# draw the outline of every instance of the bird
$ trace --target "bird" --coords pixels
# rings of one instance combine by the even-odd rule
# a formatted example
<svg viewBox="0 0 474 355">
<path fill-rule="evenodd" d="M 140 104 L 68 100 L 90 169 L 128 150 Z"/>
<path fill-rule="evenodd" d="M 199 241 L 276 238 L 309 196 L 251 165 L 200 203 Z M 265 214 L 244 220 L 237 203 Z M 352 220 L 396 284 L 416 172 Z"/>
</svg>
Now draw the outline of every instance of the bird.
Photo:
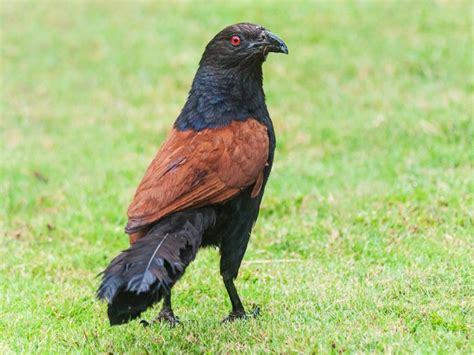
<svg viewBox="0 0 474 355">
<path fill-rule="evenodd" d="M 247 247 L 252 229 L 257 219 L 266 184 L 272 167 L 276 142 L 274 128 L 265 101 L 262 67 L 269 53 L 288 53 L 288 48 L 284 41 L 275 34 L 260 25 L 248 23 L 238 23 L 226 27 L 214 36 L 206 46 L 185 103 L 168 136 L 146 171 L 127 210 L 128 220 L 125 231 L 129 236 L 129 247 L 114 258 L 101 274 L 101 279 L 96 298 L 106 301 L 110 325 L 120 325 L 137 318 L 150 307 L 163 300 L 162 308 L 153 322 L 163 321 L 175 326 L 180 321 L 173 311 L 171 301 L 171 289 L 183 275 L 187 266 L 194 260 L 199 249 L 206 247 L 218 247 L 220 254 L 220 272 L 233 309 L 223 321 L 227 322 L 248 317 L 234 283 Z M 145 326 L 151 324 L 143 320 Z"/>
</svg>

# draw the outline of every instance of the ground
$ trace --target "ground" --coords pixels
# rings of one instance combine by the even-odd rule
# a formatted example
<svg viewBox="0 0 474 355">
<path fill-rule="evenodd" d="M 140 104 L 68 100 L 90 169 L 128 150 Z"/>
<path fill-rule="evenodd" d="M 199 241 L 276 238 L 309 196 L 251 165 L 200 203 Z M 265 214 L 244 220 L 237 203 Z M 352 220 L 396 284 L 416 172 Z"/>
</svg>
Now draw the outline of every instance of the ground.
<svg viewBox="0 0 474 355">
<path fill-rule="evenodd" d="M 175 2 L 1 2 L 1 70 L 0 327 L 0 352 L 180 352 L 440 352 L 473 353 L 473 237 L 474 233 L 473 122 L 473 5 L 469 2 L 448 1 L 378 2 Z M 274 167 L 258 220 L 236 284 L 247 307 L 261 306 L 260 318 L 221 325 L 230 307 L 218 270 L 218 251 L 203 250 L 175 289 L 174 306 L 184 324 L 174 329 L 161 325 L 145 329 L 136 322 L 112 329 L 107 322 L 106 305 L 95 300 L 96 276 L 127 243 L 124 231 L 127 206 L 138 183 L 183 104 L 206 42 L 225 25 L 243 21 L 258 22 L 285 39 L 290 55 L 270 55 L 264 69 L 267 104 L 274 121 L 278 140 Z M 155 309 L 144 315 L 151 319 L 159 310 Z"/>
</svg>

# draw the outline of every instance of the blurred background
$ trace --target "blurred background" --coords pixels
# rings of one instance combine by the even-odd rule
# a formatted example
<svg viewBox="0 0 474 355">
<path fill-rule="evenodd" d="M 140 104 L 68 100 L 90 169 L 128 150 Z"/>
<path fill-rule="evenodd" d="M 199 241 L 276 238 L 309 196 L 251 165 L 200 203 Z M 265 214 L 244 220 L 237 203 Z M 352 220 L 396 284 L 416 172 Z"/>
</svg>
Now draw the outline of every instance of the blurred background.
<svg viewBox="0 0 474 355">
<path fill-rule="evenodd" d="M 472 291 L 473 217 L 473 4 L 468 1 L 264 1 L 260 2 L 228 1 L 2 1 L 1 6 L 1 88 L 0 307 L 0 349 L 9 352 L 60 352 L 71 348 L 86 352 L 319 351 L 472 351 L 473 297 Z M 219 275 L 217 250 L 203 250 L 176 289 L 175 308 L 185 325 L 176 330 L 161 326 L 145 331 L 137 324 L 109 329 L 104 306 L 93 299 L 98 280 L 94 278 L 119 250 L 126 248 L 126 208 L 138 183 L 182 107 L 205 45 L 221 28 L 236 22 L 257 22 L 279 35 L 289 46 L 290 56 L 270 56 L 263 67 L 267 104 L 277 132 L 277 149 L 274 167 L 257 224 L 237 282 L 245 304 L 259 303 L 263 311 L 260 319 L 223 326 L 218 323 L 229 307 Z"/>
</svg>

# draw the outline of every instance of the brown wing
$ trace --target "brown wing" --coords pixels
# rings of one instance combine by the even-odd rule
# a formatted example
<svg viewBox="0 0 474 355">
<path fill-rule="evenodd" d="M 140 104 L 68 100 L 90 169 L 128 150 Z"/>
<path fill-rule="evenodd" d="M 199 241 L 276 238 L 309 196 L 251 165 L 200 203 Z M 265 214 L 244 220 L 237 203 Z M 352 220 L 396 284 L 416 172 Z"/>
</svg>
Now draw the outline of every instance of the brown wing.
<svg viewBox="0 0 474 355">
<path fill-rule="evenodd" d="M 126 229 L 127 233 L 133 233 L 167 215 L 174 212 L 188 208 L 222 203 L 227 201 L 249 186 L 254 185 L 252 192 L 252 198 L 259 194 L 263 180 L 263 171 L 268 159 L 269 141 L 266 127 L 254 119 L 248 119 L 244 121 L 235 121 L 228 126 L 221 128 L 207 129 L 197 132 L 191 130 L 181 131 L 173 130 L 168 138 L 149 167 L 136 192 L 133 200 L 128 210 L 128 223 Z"/>
</svg>

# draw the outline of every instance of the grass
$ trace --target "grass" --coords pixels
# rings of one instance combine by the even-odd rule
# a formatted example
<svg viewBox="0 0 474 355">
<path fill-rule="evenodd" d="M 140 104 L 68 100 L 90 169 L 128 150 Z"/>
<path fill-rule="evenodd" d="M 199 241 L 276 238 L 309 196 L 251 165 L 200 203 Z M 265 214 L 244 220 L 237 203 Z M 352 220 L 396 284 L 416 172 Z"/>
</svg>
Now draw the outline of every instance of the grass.
<svg viewBox="0 0 474 355">
<path fill-rule="evenodd" d="M 473 152 L 473 4 L 467 1 L 410 2 L 175 2 L 1 2 L 1 142 L 0 349 L 1 353 L 124 352 L 371 352 L 472 353 L 474 312 L 473 267 L 474 203 Z M 185 324 L 173 330 L 163 325 L 144 330 L 137 322 L 110 329 L 106 317 L 106 306 L 93 299 L 98 280 L 93 277 L 128 243 L 123 231 L 126 208 L 142 175 L 181 108 L 205 44 L 222 26 L 241 21 L 261 23 L 282 37 L 290 48 L 290 56 L 270 56 L 264 68 L 267 102 L 276 127 L 278 142 L 275 164 L 257 224 L 236 285 L 246 305 L 259 304 L 263 311 L 259 319 L 224 325 L 219 324 L 230 308 L 218 271 L 218 253 L 214 250 L 202 250 L 174 292 L 175 310 Z M 150 319 L 157 309 L 144 315 Z"/>
</svg>

